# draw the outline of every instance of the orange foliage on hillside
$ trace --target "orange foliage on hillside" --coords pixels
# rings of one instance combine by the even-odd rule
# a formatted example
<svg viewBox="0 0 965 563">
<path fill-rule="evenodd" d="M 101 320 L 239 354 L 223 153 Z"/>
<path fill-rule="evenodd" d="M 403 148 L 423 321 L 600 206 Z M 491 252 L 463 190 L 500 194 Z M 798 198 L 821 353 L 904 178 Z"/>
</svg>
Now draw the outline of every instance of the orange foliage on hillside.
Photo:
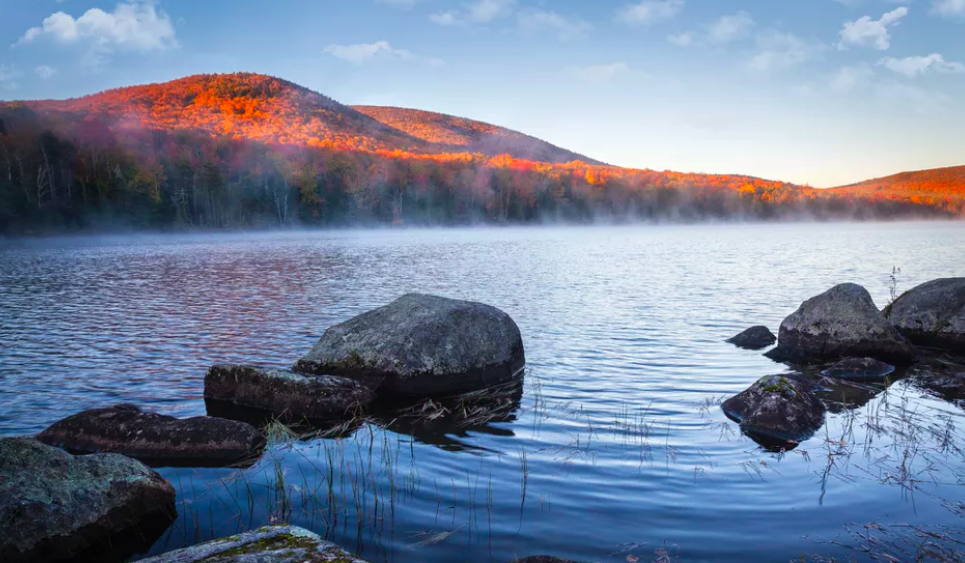
<svg viewBox="0 0 965 563">
<path fill-rule="evenodd" d="M 197 75 L 165 83 L 121 88 L 71 100 L 25 102 L 37 113 L 62 125 L 63 130 L 82 120 L 97 120 L 116 130 L 202 131 L 212 135 L 271 144 L 306 146 L 343 150 L 371 152 L 400 151 L 433 155 L 449 152 L 469 152 L 493 155 L 502 153 L 549 162 L 565 162 L 583 157 L 526 135 L 488 124 L 439 114 L 394 108 L 350 107 L 290 82 L 260 74 L 241 73 L 221 75 Z"/>
<path fill-rule="evenodd" d="M 596 164 L 600 163 L 581 155 L 555 146 L 528 135 L 486 123 L 428 111 L 391 107 L 367 106 L 351 106 L 356 110 L 384 124 L 416 138 L 433 144 L 443 151 L 461 150 L 465 152 L 488 154 L 511 154 L 517 157 L 543 162 L 558 163 L 580 161 Z"/>
<path fill-rule="evenodd" d="M 846 194 L 853 197 L 863 197 L 871 199 L 899 201 L 907 200 L 917 204 L 933 205 L 950 197 L 965 197 L 965 166 L 944 168 L 900 173 L 892 176 L 867 181 L 834 189 L 829 192 Z"/>
<path fill-rule="evenodd" d="M 95 218 L 118 217 L 152 227 L 217 228 L 274 224 L 278 226 L 414 221 L 418 223 L 507 222 L 554 220 L 662 220 L 822 218 L 875 218 L 921 216 L 965 216 L 965 167 L 910 173 L 826 191 L 740 175 L 714 175 L 631 169 L 605 165 L 527 135 L 485 123 L 425 111 L 361 106 L 355 109 L 287 81 L 256 74 L 196 75 L 168 83 L 123 88 L 77 99 L 0 104 L 0 233 L 25 231 L 39 225 L 86 226 Z"/>
</svg>

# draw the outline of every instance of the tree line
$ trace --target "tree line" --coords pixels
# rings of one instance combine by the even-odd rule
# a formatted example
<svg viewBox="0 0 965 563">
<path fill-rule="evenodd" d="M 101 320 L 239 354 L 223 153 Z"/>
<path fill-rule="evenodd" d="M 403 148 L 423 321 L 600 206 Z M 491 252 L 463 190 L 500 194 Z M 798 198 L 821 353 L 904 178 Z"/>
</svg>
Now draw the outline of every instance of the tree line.
<svg viewBox="0 0 965 563">
<path fill-rule="evenodd" d="M 92 117 L 73 122 L 67 127 L 42 117 L 22 103 L 0 106 L 0 234 L 11 235 L 104 231 L 114 229 L 162 231 L 328 227 L 383 224 L 408 225 L 514 224 L 539 222 L 751 220 L 959 216 L 965 214 L 965 203 L 959 193 L 925 200 L 812 189 L 742 176 L 689 174 L 626 169 L 582 163 L 550 164 L 515 158 L 465 153 L 423 154 L 393 150 L 358 150 L 263 143 L 193 131 L 110 127 Z"/>
</svg>

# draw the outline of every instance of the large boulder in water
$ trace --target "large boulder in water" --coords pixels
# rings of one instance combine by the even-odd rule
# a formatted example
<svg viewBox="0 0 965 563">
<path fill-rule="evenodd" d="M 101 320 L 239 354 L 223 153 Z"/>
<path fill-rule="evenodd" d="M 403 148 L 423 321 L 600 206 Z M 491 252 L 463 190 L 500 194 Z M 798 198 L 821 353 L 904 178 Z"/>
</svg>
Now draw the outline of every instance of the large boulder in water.
<svg viewBox="0 0 965 563">
<path fill-rule="evenodd" d="M 262 527 L 257 530 L 207 542 L 142 560 L 137 563 L 367 563 L 332 543 L 324 541 L 321 537 L 307 530 L 291 526 Z"/>
<path fill-rule="evenodd" d="M 284 370 L 266 369 L 243 365 L 216 365 L 210 368 L 205 378 L 204 396 L 207 401 L 226 403 L 240 407 L 262 411 L 287 421 L 331 421 L 351 418 L 361 409 L 376 400 L 374 391 L 357 381 L 343 377 L 303 375 Z"/>
<path fill-rule="evenodd" d="M 209 466 L 226 465 L 255 458 L 265 443 L 265 437 L 260 431 L 247 423 L 204 416 L 182 419 L 143 411 L 135 405 L 119 405 L 112 407 L 87 410 L 58 421 L 37 436 L 38 441 L 76 453 L 110 452 L 136 458 L 154 465 L 195 466 L 202 465 Z"/>
<path fill-rule="evenodd" d="M 484 304 L 419 294 L 408 294 L 385 306 L 363 314 L 328 329 L 309 354 L 297 362 L 294 369 L 303 373 L 340 375 L 365 381 L 387 396 L 440 396 L 462 393 L 509 382 L 521 374 L 525 361 L 522 338 L 516 323 L 504 312 Z"/>
<path fill-rule="evenodd" d="M 759 350 L 771 346 L 777 341 L 777 337 L 765 326 L 756 326 L 750 328 L 735 336 L 726 341 L 738 347 L 751 350 Z"/>
<path fill-rule="evenodd" d="M 885 309 L 885 316 L 900 333 L 916 344 L 945 348 L 960 354 L 965 354 L 965 278 L 948 278 L 931 281 L 914 288 L 905 293 Z"/>
<path fill-rule="evenodd" d="M 797 311 L 783 321 L 779 333 L 778 346 L 766 355 L 778 361 L 819 361 L 834 360 L 846 357 L 869 357 L 901 364 L 909 363 L 915 356 L 915 350 L 895 329 L 877 308 L 867 290 L 859 285 L 847 283 L 835 286 L 826 292 L 804 302 Z"/>
<path fill-rule="evenodd" d="M 116 454 L 101 454 L 86 456 L 75 456 L 30 438 L 2 438 L 0 442 L 0 562 L 9 563 L 51 561 L 70 557 L 103 543 L 120 532 L 137 527 L 141 523 L 161 516 L 173 520 L 175 513 L 175 491 L 172 485 L 158 474 L 138 461 Z"/>
<path fill-rule="evenodd" d="M 813 393 L 808 383 L 794 376 L 782 375 L 770 375 L 762 378 L 746 390 L 724 402 L 721 407 L 727 416 L 739 422 L 742 430 L 753 437 L 758 436 L 786 442 L 799 442 L 810 437 L 824 422 L 825 407 Z"/>
</svg>

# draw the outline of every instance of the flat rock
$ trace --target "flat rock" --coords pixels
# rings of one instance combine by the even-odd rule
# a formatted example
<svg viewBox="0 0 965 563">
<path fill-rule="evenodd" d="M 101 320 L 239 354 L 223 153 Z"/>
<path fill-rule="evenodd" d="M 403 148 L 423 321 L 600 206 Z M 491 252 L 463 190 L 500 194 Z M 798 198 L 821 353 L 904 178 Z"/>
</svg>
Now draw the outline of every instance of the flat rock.
<svg viewBox="0 0 965 563">
<path fill-rule="evenodd" d="M 490 387 L 511 381 L 521 376 L 525 361 L 522 338 L 516 323 L 504 312 L 484 304 L 419 294 L 408 294 L 385 306 L 363 314 L 328 329 L 308 355 L 297 362 L 295 371 L 320 375 L 333 374 L 369 382 L 383 396 L 423 397 L 452 395 Z"/>
<path fill-rule="evenodd" d="M 835 286 L 826 292 L 804 302 L 797 311 L 783 321 L 779 331 L 778 346 L 765 355 L 779 361 L 824 361 L 850 357 L 869 357 L 899 364 L 907 364 L 915 358 L 915 349 L 897 331 L 877 308 L 867 290 L 859 285 L 847 283 Z"/>
<path fill-rule="evenodd" d="M 885 316 L 900 333 L 916 344 L 945 348 L 957 353 L 965 355 L 965 278 L 945 278 L 931 281 L 916 287 L 903 294 L 895 302 L 885 309 Z"/>
<path fill-rule="evenodd" d="M 825 407 L 813 393 L 809 385 L 796 377 L 785 375 L 771 375 L 762 378 L 746 390 L 724 402 L 721 407 L 727 416 L 739 422 L 742 430 L 746 433 L 789 442 L 799 442 L 811 436 L 824 422 Z"/>
<path fill-rule="evenodd" d="M 244 365 L 216 365 L 210 368 L 205 378 L 204 396 L 206 400 L 225 402 L 242 407 L 267 411 L 280 418 L 293 421 L 308 420 L 326 421 L 352 418 L 358 411 L 374 401 L 376 397 L 375 392 L 358 381 L 347 378 L 327 375 L 317 376 L 300 374 L 285 370 L 267 369 Z"/>
<path fill-rule="evenodd" d="M 265 437 L 259 430 L 246 423 L 205 416 L 181 419 L 144 411 L 133 405 L 119 405 L 113 407 L 88 410 L 68 417 L 52 425 L 37 436 L 38 441 L 76 453 L 108 452 L 121 454 L 148 462 L 154 465 L 226 465 L 257 457 L 265 443 Z"/>
<path fill-rule="evenodd" d="M 870 358 L 847 358 L 838 362 L 821 372 L 821 374 L 827 377 L 842 379 L 860 380 L 881 379 L 894 372 L 896 368 L 889 364 Z"/>
<path fill-rule="evenodd" d="M 0 438 L 0 561 L 7 563 L 32 563 L 64 559 L 93 548 L 121 532 L 135 528 L 142 522 L 161 516 L 173 521 L 175 514 L 175 491 L 172 485 L 157 473 L 140 462 L 117 454 L 100 454 L 85 456 L 75 456 L 30 438 Z"/>
<path fill-rule="evenodd" d="M 771 346 L 777 341 L 777 337 L 765 326 L 756 326 L 750 328 L 735 336 L 726 341 L 741 348 L 753 350 L 759 350 Z"/>
<path fill-rule="evenodd" d="M 142 560 L 138 563 L 367 563 L 332 543 L 324 541 L 321 537 L 305 529 L 289 526 L 277 526 L 275 527 L 264 527 L 254 531 L 207 542 Z"/>
</svg>

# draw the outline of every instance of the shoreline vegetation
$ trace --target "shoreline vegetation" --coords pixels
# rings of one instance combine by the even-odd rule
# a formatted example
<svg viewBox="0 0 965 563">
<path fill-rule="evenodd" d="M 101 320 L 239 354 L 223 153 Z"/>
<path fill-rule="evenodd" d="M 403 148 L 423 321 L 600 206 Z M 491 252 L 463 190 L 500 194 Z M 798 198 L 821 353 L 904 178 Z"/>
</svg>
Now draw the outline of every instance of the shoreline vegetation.
<svg viewBox="0 0 965 563">
<path fill-rule="evenodd" d="M 291 83 L 261 74 L 198 75 L 162 84 L 125 88 L 67 101 L 0 102 L 0 236 L 111 232 L 116 230 L 178 232 L 398 225 L 415 226 L 494 224 L 676 222 L 947 218 L 965 217 L 965 166 L 906 173 L 838 188 L 820 189 L 746 176 L 628 169 L 601 163 L 522 134 L 470 120 L 400 108 L 349 107 Z"/>
</svg>

